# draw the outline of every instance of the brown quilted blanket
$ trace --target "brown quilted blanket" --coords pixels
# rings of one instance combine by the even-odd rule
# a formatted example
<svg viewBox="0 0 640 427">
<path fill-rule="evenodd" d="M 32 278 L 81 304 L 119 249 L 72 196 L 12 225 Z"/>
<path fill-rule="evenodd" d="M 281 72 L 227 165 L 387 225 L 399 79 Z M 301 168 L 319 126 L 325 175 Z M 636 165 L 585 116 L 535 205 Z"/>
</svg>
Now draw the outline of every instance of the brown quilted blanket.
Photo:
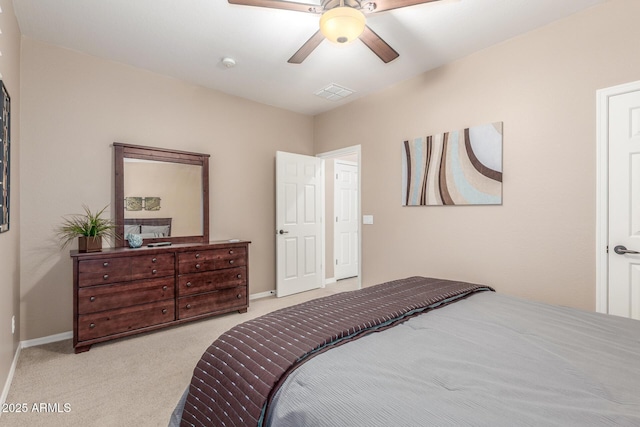
<svg viewBox="0 0 640 427">
<path fill-rule="evenodd" d="M 238 325 L 220 336 L 203 354 L 194 371 L 183 413 L 181 426 L 262 426 L 269 400 L 286 377 L 295 367 L 317 354 L 335 346 L 400 323 L 413 316 L 462 298 L 476 292 L 493 289 L 481 285 L 422 277 L 410 277 L 355 291 L 336 294 L 279 310 Z"/>
</svg>

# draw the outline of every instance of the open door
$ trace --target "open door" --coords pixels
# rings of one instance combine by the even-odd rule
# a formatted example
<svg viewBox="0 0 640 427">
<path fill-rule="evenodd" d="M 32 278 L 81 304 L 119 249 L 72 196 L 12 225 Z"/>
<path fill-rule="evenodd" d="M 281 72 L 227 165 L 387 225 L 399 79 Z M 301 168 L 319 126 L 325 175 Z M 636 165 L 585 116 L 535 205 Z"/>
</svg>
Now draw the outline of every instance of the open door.
<svg viewBox="0 0 640 427">
<path fill-rule="evenodd" d="M 276 157 L 276 295 L 280 297 L 322 287 L 324 274 L 322 260 L 324 256 L 323 240 L 324 226 L 322 216 L 324 209 L 323 202 L 324 198 L 324 160 L 320 158 L 277 151 Z"/>
<path fill-rule="evenodd" d="M 640 139 L 640 85 L 636 85 L 635 89 L 608 98 L 608 131 L 609 187 L 608 192 L 609 230 L 608 253 L 609 259 L 608 296 L 608 314 L 640 319 Z"/>
</svg>

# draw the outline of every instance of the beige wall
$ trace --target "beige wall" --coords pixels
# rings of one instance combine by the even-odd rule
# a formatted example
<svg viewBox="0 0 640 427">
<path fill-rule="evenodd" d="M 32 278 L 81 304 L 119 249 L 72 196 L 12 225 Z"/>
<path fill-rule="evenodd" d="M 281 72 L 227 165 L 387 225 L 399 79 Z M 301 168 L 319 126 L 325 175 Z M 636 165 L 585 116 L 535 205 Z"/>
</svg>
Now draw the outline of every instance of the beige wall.
<svg viewBox="0 0 640 427">
<path fill-rule="evenodd" d="M 608 3 L 484 51 L 314 118 L 250 102 L 152 73 L 22 38 L 21 84 L 23 104 L 21 153 L 14 149 L 12 232 L 0 236 L 1 269 L 20 270 L 20 284 L 15 273 L 11 290 L 0 290 L 0 331 L 6 323 L 6 309 L 20 313 L 21 339 L 26 340 L 72 330 L 71 262 L 67 250 L 60 251 L 52 231 L 64 214 L 79 212 L 83 203 L 97 209 L 112 201 L 112 141 L 172 148 L 211 154 L 211 234 L 213 239 L 240 238 L 251 240 L 251 293 L 274 289 L 274 153 L 277 149 L 311 155 L 361 143 L 362 213 L 375 215 L 375 225 L 363 227 L 363 279 L 365 285 L 414 274 L 492 283 L 499 291 L 550 302 L 591 309 L 595 306 L 595 90 L 640 78 L 640 58 L 634 52 L 640 32 L 634 18 L 640 15 L 640 1 L 614 0 Z M 504 206 L 408 208 L 400 207 L 400 143 L 404 139 L 495 121 L 504 121 Z M 19 90 L 17 61 L 5 72 L 15 107 Z M 0 375 L 7 366 L 4 348 L 17 340 L 1 332 Z M 10 43 L 16 54 L 2 55 L 0 65 L 18 58 L 17 42 Z M 4 10 L 11 10 L 10 2 L 0 0 Z M 18 256 L 18 221 L 22 223 Z M 21 200 L 21 218 L 14 201 Z M 19 179 L 22 194 L 14 190 Z"/>
<path fill-rule="evenodd" d="M 595 306 L 596 90 L 602 88 L 640 79 L 640 56 L 636 54 L 640 31 L 637 20 L 640 15 L 640 3 L 636 0 L 614 0 L 392 87 L 387 90 L 316 117 L 315 124 L 315 150 L 322 152 L 356 144 L 362 144 L 362 213 L 375 215 L 374 226 L 363 226 L 363 285 L 368 285 L 409 275 L 423 275 L 487 283 L 506 293 L 549 302 L 594 310 Z M 504 170 L 503 205 L 482 207 L 401 207 L 401 143 L 404 139 L 433 134 L 496 121 L 504 121 Z"/>
<path fill-rule="evenodd" d="M 52 229 L 59 224 L 62 215 L 79 212 L 83 203 L 97 210 L 112 201 L 113 173 L 112 141 L 210 153 L 210 232 L 212 240 L 233 238 L 250 239 L 251 294 L 275 289 L 274 180 L 275 150 L 312 154 L 313 118 L 244 100 L 156 74 L 23 38 L 22 45 L 23 130 L 22 201 L 21 292 L 22 339 L 32 339 L 72 330 L 72 264 L 67 250 L 60 251 Z"/>
<path fill-rule="evenodd" d="M 11 97 L 11 163 L 10 230 L 0 235 L 0 391 L 4 388 L 20 339 L 19 328 L 12 336 L 11 329 L 11 318 L 15 315 L 17 328 L 19 324 L 20 310 L 19 300 L 20 290 L 19 267 L 20 259 L 19 255 L 20 235 L 20 151 L 21 147 L 20 140 L 20 34 L 13 10 L 13 3 L 9 0 L 0 0 L 0 6 L 2 10 L 0 14 L 0 28 L 2 32 L 0 36 L 0 68 L 1 78 Z"/>
</svg>

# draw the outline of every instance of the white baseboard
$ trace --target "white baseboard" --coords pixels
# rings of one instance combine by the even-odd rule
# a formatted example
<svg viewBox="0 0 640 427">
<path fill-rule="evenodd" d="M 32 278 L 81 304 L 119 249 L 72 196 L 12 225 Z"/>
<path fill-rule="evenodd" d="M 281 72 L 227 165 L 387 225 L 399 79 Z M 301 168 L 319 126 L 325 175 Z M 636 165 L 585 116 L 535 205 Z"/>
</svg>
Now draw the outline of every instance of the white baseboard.
<svg viewBox="0 0 640 427">
<path fill-rule="evenodd" d="M 73 334 L 72 330 L 67 332 L 61 333 L 44 337 L 29 340 L 21 341 L 21 348 L 26 348 L 40 345 L 47 344 L 60 341 L 73 338 Z"/>
<path fill-rule="evenodd" d="M 61 333 L 43 337 L 29 340 L 21 341 L 19 348 L 27 348 L 40 345 L 47 344 L 73 338 L 73 332 L 71 331 Z M 255 294 L 251 294 L 249 299 L 253 300 L 273 296 L 275 295 L 275 291 L 274 290 Z"/>
<path fill-rule="evenodd" d="M 12 381 L 17 365 L 21 349 L 21 345 L 18 345 L 8 376 L 3 389 L 2 394 L 0 397 L 0 407 L 2 407 L 6 401 Z M 0 411 L 0 417 L 2 412 Z"/>
<path fill-rule="evenodd" d="M 61 333 L 34 339 L 21 341 L 17 349 L 6 381 L 0 399 L 0 406 L 5 403 L 13 377 L 14 375 L 21 349 L 60 341 L 73 338 L 73 332 L 71 331 Z M 251 294 L 249 299 L 253 300 L 273 296 L 275 295 L 275 290 L 259 293 Z"/>
<path fill-rule="evenodd" d="M 335 278 L 335 277 L 331 278 L 326 278 L 324 282 L 324 284 L 325 286 L 329 284 L 335 283 L 338 281 Z"/>
<path fill-rule="evenodd" d="M 276 294 L 275 290 L 271 290 L 273 291 L 268 291 L 260 293 L 252 294 L 250 294 L 249 299 L 252 300 L 268 297 L 273 296 Z"/>
<path fill-rule="evenodd" d="M 34 339 L 21 341 L 16 352 L 10 371 L 1 396 L 0 397 L 0 405 L 4 403 L 8 394 L 21 349 L 60 341 L 73 338 L 73 332 L 71 331 L 61 333 Z M 275 291 L 274 290 L 250 295 L 250 300 L 253 300 L 268 297 L 275 295 Z"/>
<path fill-rule="evenodd" d="M 69 339 L 73 337 L 72 331 L 66 332 L 30 340 L 21 341 L 18 346 L 6 381 L 0 399 L 0 406 L 5 403 L 17 365 L 21 349 L 55 342 Z"/>
</svg>

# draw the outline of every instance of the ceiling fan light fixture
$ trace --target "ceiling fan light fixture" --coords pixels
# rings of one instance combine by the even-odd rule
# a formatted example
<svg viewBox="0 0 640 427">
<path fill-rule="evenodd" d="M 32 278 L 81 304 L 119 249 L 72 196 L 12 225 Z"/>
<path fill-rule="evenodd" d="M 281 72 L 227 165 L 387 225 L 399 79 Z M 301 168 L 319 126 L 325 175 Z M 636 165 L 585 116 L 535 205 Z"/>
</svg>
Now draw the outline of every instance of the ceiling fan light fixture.
<svg viewBox="0 0 640 427">
<path fill-rule="evenodd" d="M 361 35 L 364 30 L 366 22 L 364 14 L 360 11 L 351 7 L 345 6 L 340 6 L 329 10 L 322 15 L 320 19 L 320 30 L 325 37 L 332 42 L 342 44 L 349 43 L 355 40 Z"/>
</svg>

